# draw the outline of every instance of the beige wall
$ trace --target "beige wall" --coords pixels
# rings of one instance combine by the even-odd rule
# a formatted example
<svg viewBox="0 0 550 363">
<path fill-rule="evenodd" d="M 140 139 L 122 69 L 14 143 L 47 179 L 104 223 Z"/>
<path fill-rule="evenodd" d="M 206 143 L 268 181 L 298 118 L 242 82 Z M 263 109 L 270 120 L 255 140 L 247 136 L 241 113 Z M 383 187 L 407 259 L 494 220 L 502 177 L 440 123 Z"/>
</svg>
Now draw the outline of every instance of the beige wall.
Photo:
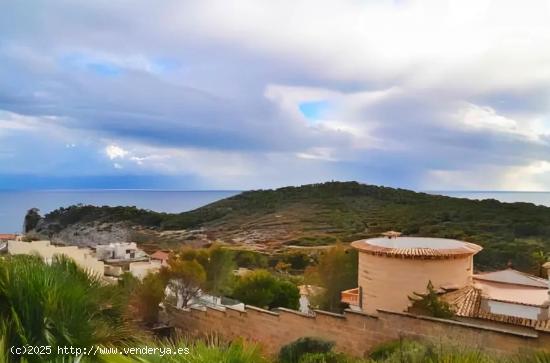
<svg viewBox="0 0 550 363">
<path fill-rule="evenodd" d="M 159 271 L 161 267 L 161 261 L 151 260 L 153 261 L 136 262 L 130 263 L 129 268 L 129 272 L 134 276 L 139 279 L 143 279 L 148 273 L 155 273 Z"/>
<path fill-rule="evenodd" d="M 425 259 L 407 259 L 372 255 L 359 251 L 358 282 L 362 292 L 362 310 L 368 313 L 375 314 L 378 309 L 400 312 L 407 310 L 410 305 L 409 297 L 415 292 L 424 293 L 430 279 L 435 288 L 450 285 L 461 287 L 471 284 L 472 275 L 472 256 L 468 256 L 454 259 L 433 260 Z"/>
<path fill-rule="evenodd" d="M 15 241 L 8 241 L 8 253 L 12 255 L 23 254 L 37 254 L 47 262 L 51 262 L 54 255 L 65 255 L 75 261 L 82 268 L 100 276 L 103 276 L 104 272 L 104 266 L 103 262 L 97 260 L 89 249 L 81 249 L 76 246 L 57 246 L 51 245 L 50 241 L 35 241 L 31 242 Z"/>
<path fill-rule="evenodd" d="M 168 307 L 168 313 L 163 315 L 164 320 L 188 334 L 199 336 L 218 334 L 226 339 L 244 338 L 247 340 L 260 343 L 269 354 L 276 354 L 282 346 L 302 337 L 308 336 L 319 337 L 334 341 L 336 350 L 360 357 L 365 355 L 378 344 L 398 339 L 402 337 L 427 341 L 437 344 L 446 344 L 473 349 L 479 349 L 498 354 L 516 353 L 520 349 L 542 349 L 550 346 L 550 332 L 539 332 L 532 329 L 523 333 L 514 333 L 496 328 L 482 327 L 472 324 L 425 317 L 419 317 L 408 314 L 379 311 L 376 317 L 362 313 L 348 311 L 343 315 L 317 311 L 314 317 L 305 315 L 288 309 L 281 309 L 276 313 L 247 306 L 245 311 L 208 308 L 201 310 L 193 309 L 186 311 Z"/>
</svg>

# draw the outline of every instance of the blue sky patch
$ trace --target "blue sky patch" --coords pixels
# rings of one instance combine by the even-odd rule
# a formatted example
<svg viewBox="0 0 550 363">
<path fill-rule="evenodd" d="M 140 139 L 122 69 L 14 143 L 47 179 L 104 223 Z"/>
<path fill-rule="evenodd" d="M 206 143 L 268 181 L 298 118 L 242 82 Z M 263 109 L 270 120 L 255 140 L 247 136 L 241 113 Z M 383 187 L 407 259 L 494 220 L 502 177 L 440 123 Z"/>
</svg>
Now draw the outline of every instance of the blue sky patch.
<svg viewBox="0 0 550 363">
<path fill-rule="evenodd" d="M 316 120 L 321 118 L 325 116 L 330 107 L 329 102 L 325 100 L 319 101 L 313 101 L 303 102 L 299 104 L 299 109 L 302 114 L 307 118 L 311 120 Z"/>
<path fill-rule="evenodd" d="M 102 76 L 116 76 L 122 73 L 122 69 L 121 68 L 111 64 L 105 63 L 90 63 L 87 65 L 87 69 L 92 72 Z"/>
<path fill-rule="evenodd" d="M 81 70 L 88 71 L 101 76 L 116 76 L 122 73 L 122 68 L 110 62 L 100 60 L 94 57 L 92 57 L 79 53 L 71 53 L 60 58 L 59 61 L 60 66 L 64 69 L 71 70 Z"/>
</svg>

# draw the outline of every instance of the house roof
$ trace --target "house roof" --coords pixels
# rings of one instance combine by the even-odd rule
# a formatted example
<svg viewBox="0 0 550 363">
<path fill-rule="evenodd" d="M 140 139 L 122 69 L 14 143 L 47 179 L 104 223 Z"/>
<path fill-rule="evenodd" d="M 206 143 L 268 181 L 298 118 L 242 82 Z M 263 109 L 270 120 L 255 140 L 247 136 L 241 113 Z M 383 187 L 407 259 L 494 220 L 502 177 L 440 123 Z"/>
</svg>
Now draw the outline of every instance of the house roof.
<svg viewBox="0 0 550 363">
<path fill-rule="evenodd" d="M 164 261 L 168 260 L 169 256 L 169 252 L 159 250 L 155 252 L 150 256 L 153 259 Z"/>
<path fill-rule="evenodd" d="M 478 274 L 474 275 L 474 279 L 499 283 L 507 284 L 511 284 L 523 286 L 527 286 L 543 288 L 548 288 L 548 280 L 544 279 L 531 275 L 509 268 L 507 269 L 498 271 L 483 273 Z"/>
<path fill-rule="evenodd" d="M 380 237 L 376 238 L 366 239 L 353 242 L 352 246 L 362 252 L 375 255 L 384 255 L 390 257 L 427 259 L 443 259 L 467 256 L 475 254 L 483 248 L 472 243 L 452 239 L 417 237 L 398 237 L 390 238 Z"/>
<path fill-rule="evenodd" d="M 0 234 L 0 240 L 15 240 L 17 236 L 16 234 Z"/>
<path fill-rule="evenodd" d="M 494 314 L 481 309 L 482 291 L 474 286 L 468 286 L 461 289 L 447 293 L 442 295 L 442 300 L 449 303 L 457 316 L 462 317 L 474 318 L 521 326 L 529 327 L 546 331 L 550 331 L 550 320 L 540 320 L 517 317 L 508 315 Z"/>
<path fill-rule="evenodd" d="M 524 285 L 501 283 L 483 280 L 475 280 L 474 286 L 482 291 L 483 296 L 491 300 L 525 305 L 540 306 L 544 305 L 548 300 L 549 297 L 547 288 Z"/>
</svg>

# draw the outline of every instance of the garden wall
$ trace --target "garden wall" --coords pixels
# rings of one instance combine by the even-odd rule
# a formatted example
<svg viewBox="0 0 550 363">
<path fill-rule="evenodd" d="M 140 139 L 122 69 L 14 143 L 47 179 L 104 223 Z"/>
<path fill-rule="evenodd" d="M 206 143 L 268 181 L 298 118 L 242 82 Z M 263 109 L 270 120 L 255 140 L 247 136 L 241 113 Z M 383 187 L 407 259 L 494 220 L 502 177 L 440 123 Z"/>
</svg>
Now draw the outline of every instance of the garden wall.
<svg viewBox="0 0 550 363">
<path fill-rule="evenodd" d="M 541 349 L 550 347 L 550 333 L 531 329 L 521 332 L 473 324 L 385 311 L 378 311 L 377 317 L 348 310 L 342 315 L 315 310 L 315 316 L 310 316 L 288 309 L 279 309 L 275 312 L 247 306 L 245 312 L 228 308 L 224 309 L 209 308 L 182 310 L 168 307 L 164 319 L 169 323 L 191 335 L 197 336 L 209 334 L 217 334 L 227 339 L 242 338 L 260 343 L 268 353 L 276 354 L 282 346 L 301 337 L 308 336 L 319 337 L 334 341 L 336 350 L 360 357 L 364 356 L 376 345 L 404 337 L 437 343 L 450 344 L 482 349 L 494 353 L 515 353 L 521 348 Z"/>
</svg>

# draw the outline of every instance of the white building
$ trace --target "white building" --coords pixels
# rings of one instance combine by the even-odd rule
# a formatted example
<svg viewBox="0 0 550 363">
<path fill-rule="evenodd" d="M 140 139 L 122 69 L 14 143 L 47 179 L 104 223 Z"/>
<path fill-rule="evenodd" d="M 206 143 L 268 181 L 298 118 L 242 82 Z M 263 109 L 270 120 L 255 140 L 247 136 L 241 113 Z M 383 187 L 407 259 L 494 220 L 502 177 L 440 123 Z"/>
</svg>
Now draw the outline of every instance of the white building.
<svg viewBox="0 0 550 363">
<path fill-rule="evenodd" d="M 132 242 L 124 242 L 122 243 L 111 243 L 107 245 L 98 245 L 95 247 L 96 251 L 96 255 L 99 260 L 125 260 L 142 259 L 148 257 L 145 253 L 137 247 L 136 243 Z"/>
</svg>

